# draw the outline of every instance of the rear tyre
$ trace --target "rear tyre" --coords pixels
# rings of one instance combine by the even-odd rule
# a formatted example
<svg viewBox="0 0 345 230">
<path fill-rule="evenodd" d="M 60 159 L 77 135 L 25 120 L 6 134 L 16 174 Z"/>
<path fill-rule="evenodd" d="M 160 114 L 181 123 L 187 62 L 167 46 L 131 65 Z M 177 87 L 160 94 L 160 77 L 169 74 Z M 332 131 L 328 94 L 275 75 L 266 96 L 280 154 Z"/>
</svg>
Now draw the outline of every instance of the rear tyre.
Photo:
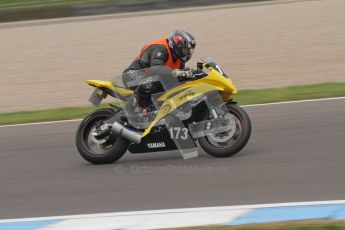
<svg viewBox="0 0 345 230">
<path fill-rule="evenodd" d="M 116 113 L 111 109 L 98 109 L 90 114 L 85 118 L 83 120 L 79 126 L 76 135 L 76 146 L 81 156 L 87 161 L 93 164 L 109 164 L 114 162 L 121 158 L 125 153 L 127 149 L 129 144 L 128 140 L 121 137 L 110 134 L 105 135 L 95 140 L 92 134 L 96 127 L 99 123 L 108 119 Z"/>
<path fill-rule="evenodd" d="M 251 134 L 251 124 L 250 119 L 247 113 L 243 109 L 238 106 L 234 104 L 227 104 L 227 109 L 231 115 L 231 120 L 236 128 L 236 130 L 230 131 L 224 133 L 216 134 L 209 134 L 206 136 L 198 138 L 199 144 L 205 152 L 212 156 L 221 158 L 224 157 L 229 157 L 234 155 L 240 151 L 248 142 Z"/>
</svg>

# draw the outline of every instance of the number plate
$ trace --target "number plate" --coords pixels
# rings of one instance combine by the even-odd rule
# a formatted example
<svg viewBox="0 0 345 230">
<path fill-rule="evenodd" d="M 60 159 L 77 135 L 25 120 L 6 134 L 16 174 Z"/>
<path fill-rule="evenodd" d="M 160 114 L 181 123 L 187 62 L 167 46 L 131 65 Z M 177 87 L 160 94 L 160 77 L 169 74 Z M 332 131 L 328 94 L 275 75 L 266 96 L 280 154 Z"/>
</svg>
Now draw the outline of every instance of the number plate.
<svg viewBox="0 0 345 230">
<path fill-rule="evenodd" d="M 98 106 L 99 106 L 102 100 L 106 97 L 106 93 L 103 90 L 96 88 L 89 99 L 89 103 L 90 101 L 93 105 Z"/>
</svg>

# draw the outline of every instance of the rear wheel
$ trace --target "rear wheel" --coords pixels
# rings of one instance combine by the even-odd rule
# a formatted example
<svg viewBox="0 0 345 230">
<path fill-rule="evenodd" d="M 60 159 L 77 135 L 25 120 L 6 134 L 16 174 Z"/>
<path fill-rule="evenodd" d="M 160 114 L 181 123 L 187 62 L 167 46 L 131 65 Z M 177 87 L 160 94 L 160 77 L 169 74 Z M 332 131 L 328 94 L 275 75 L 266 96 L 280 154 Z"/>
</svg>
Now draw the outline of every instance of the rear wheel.
<svg viewBox="0 0 345 230">
<path fill-rule="evenodd" d="M 234 104 L 227 104 L 227 108 L 229 112 L 224 117 L 227 121 L 231 128 L 227 131 L 222 133 L 215 133 L 217 134 L 210 133 L 205 136 L 198 138 L 199 143 L 202 148 L 210 155 L 217 157 L 229 157 L 234 155 L 240 151 L 247 143 L 250 137 L 251 133 L 251 125 L 250 118 L 244 110 L 238 106 Z"/>
<path fill-rule="evenodd" d="M 101 135 L 95 135 L 95 131 L 108 119 L 116 113 L 111 109 L 98 109 L 90 114 L 85 118 L 83 120 L 79 126 L 76 135 L 76 145 L 79 152 L 82 157 L 89 162 L 95 164 L 107 164 L 115 162 L 123 156 L 127 149 L 129 144 L 129 141 L 121 137 L 116 136 L 110 133 L 105 134 Z"/>
</svg>

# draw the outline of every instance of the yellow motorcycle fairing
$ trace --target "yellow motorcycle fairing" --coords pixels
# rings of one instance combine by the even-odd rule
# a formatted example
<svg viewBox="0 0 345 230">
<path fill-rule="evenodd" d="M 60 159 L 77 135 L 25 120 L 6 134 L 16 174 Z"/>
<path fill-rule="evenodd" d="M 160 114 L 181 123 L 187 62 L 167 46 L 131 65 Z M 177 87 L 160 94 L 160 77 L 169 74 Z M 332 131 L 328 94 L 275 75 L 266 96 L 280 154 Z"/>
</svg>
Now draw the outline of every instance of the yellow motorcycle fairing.
<svg viewBox="0 0 345 230">
<path fill-rule="evenodd" d="M 126 97 L 133 94 L 134 92 L 134 91 L 121 87 L 116 86 L 114 83 L 108 81 L 94 80 L 86 80 L 86 83 L 91 86 L 102 89 L 103 88 L 107 89 L 111 91 L 113 91 L 117 93 L 123 97 Z"/>
<path fill-rule="evenodd" d="M 209 68 L 210 72 L 207 77 L 197 80 L 188 82 L 172 89 L 166 92 L 165 94 L 158 98 L 158 101 L 164 101 L 168 99 L 170 97 L 178 92 L 186 89 L 199 84 L 210 84 L 220 88 L 221 94 L 221 95 L 225 100 L 229 99 L 229 96 L 236 94 L 237 94 L 237 90 L 230 78 L 226 78 L 222 76 L 222 75 L 211 67 Z"/>
<path fill-rule="evenodd" d="M 232 99 L 232 95 L 237 93 L 237 90 L 230 78 L 226 78 L 217 71 L 210 67 L 210 72 L 207 77 L 197 80 L 185 83 L 168 91 L 160 97 L 159 96 L 158 100 L 163 102 L 155 118 L 149 126 L 142 135 L 142 138 L 149 134 L 151 130 L 155 125 L 160 120 L 183 104 L 199 97 L 213 91 L 218 91 L 225 102 Z M 183 91 L 179 93 L 179 91 Z"/>
</svg>

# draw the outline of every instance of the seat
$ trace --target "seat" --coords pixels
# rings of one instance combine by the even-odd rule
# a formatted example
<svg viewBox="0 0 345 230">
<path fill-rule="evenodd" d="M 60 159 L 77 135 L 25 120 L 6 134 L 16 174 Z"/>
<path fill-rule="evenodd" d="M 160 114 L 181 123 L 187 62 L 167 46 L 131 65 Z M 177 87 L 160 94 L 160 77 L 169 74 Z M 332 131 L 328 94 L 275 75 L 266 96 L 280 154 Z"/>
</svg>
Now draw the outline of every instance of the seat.
<svg viewBox="0 0 345 230">
<path fill-rule="evenodd" d="M 104 88 L 117 93 L 123 97 L 126 97 L 133 94 L 135 92 L 133 91 L 122 87 L 116 86 L 116 84 L 112 82 L 99 80 L 86 80 L 86 83 L 91 86 L 99 88 Z"/>
</svg>

